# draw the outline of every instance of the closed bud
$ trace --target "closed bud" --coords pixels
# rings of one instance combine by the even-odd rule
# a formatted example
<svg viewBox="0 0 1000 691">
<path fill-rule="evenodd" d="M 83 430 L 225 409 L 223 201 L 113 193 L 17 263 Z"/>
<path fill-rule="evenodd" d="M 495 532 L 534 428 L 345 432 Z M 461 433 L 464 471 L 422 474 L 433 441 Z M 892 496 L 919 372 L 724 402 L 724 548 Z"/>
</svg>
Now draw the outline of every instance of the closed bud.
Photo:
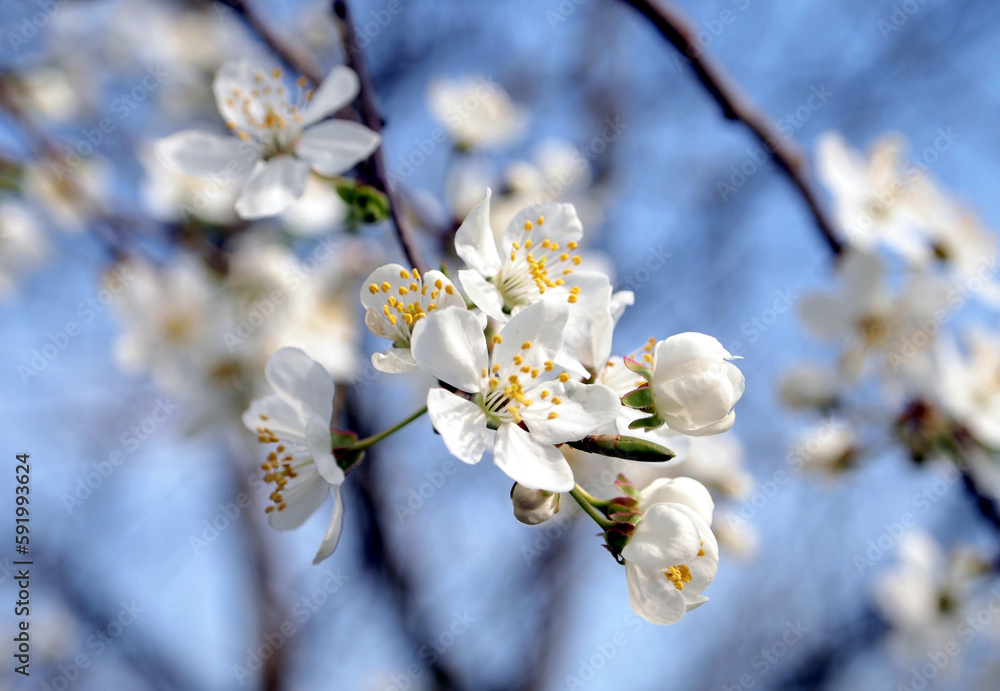
<svg viewBox="0 0 1000 691">
<path fill-rule="evenodd" d="M 547 491 L 531 489 L 515 483 L 511 491 L 514 516 L 521 522 L 528 525 L 537 525 L 550 519 L 559 511 L 561 502 L 561 494 Z"/>
</svg>

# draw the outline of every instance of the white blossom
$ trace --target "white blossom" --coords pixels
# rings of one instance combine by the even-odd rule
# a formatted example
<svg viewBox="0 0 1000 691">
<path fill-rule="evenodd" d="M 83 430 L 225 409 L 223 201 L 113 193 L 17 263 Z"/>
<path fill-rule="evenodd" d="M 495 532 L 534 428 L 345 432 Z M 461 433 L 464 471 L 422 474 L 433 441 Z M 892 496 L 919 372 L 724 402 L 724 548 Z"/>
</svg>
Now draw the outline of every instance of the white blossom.
<svg viewBox="0 0 1000 691">
<path fill-rule="evenodd" d="M 299 349 L 285 348 L 276 352 L 268 361 L 264 374 L 276 393 L 254 401 L 243 415 L 243 421 L 247 428 L 258 435 L 258 442 L 268 445 L 275 444 L 261 467 L 266 471 L 265 481 L 275 486 L 269 497 L 271 504 L 266 509 L 271 527 L 277 530 L 290 530 L 298 527 L 322 505 L 330 494 L 334 494 L 334 514 L 312 563 L 317 564 L 332 554 L 340 537 L 343 521 L 343 505 L 339 491 L 345 475 L 331 452 L 330 424 L 333 408 L 334 382 L 324 368 Z"/>
<path fill-rule="evenodd" d="M 494 463 L 510 477 L 527 488 L 561 492 L 574 488 L 571 466 L 553 445 L 580 439 L 614 418 L 621 404 L 613 391 L 601 385 L 587 385 L 572 381 L 567 373 L 559 373 L 553 360 L 562 347 L 562 333 L 569 315 L 565 303 L 543 300 L 519 312 L 492 338 L 492 352 L 489 351 L 482 317 L 462 308 L 439 309 L 417 322 L 412 341 L 412 355 L 421 368 L 469 397 L 436 387 L 427 394 L 430 418 L 451 453 L 468 464 L 479 462 L 495 429 Z"/>
<path fill-rule="evenodd" d="M 159 141 L 156 149 L 165 162 L 180 172 L 197 177 L 207 177 L 230 171 L 235 166 L 242 181 L 242 191 L 235 205 L 238 215 L 247 219 L 278 215 L 305 192 L 310 170 L 327 177 L 341 174 L 368 157 L 380 144 L 379 134 L 353 121 L 326 118 L 352 101 L 360 90 L 357 76 L 351 69 L 341 66 L 334 67 L 315 93 L 307 90 L 299 103 L 291 103 L 279 68 L 266 73 L 249 61 L 225 63 L 212 83 L 217 105 L 227 125 L 235 136 L 225 137 L 193 130 L 178 133 Z M 299 89 L 304 88 L 304 79 L 299 79 Z"/>
<path fill-rule="evenodd" d="M 696 481 L 689 478 L 658 479 L 642 490 L 638 509 L 642 518 L 629 542 L 621 552 L 625 562 L 629 597 L 633 610 L 640 616 L 654 624 L 667 625 L 677 623 L 690 611 L 705 603 L 709 599 L 701 594 L 714 579 L 718 569 L 718 543 L 711 529 L 714 504 L 708 491 Z"/>
<path fill-rule="evenodd" d="M 469 76 L 458 80 L 435 79 L 428 86 L 427 97 L 430 111 L 460 148 L 471 149 L 486 149 L 499 147 L 511 142 L 523 131 L 528 119 L 523 110 L 514 104 L 505 90 L 497 84 L 483 77 Z"/>
</svg>

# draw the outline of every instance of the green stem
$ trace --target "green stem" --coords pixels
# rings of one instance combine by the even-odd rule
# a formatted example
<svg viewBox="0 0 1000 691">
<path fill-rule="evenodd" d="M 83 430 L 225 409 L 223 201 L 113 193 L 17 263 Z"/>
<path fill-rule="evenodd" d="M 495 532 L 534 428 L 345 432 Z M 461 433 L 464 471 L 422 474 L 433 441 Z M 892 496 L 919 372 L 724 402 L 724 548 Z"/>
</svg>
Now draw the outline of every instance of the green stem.
<svg viewBox="0 0 1000 691">
<path fill-rule="evenodd" d="M 576 485 L 575 491 L 578 491 L 583 498 L 591 505 L 599 509 L 606 509 L 614 502 L 611 500 L 602 500 L 590 494 L 580 486 Z"/>
<path fill-rule="evenodd" d="M 362 450 L 370 447 L 398 431 L 410 423 L 416 420 L 427 412 L 427 407 L 425 406 L 420 409 L 405 419 L 398 423 L 375 435 L 361 439 L 354 443 L 351 447 L 354 450 Z"/>
<path fill-rule="evenodd" d="M 569 492 L 581 507 L 604 531 L 616 525 L 612 521 L 607 518 L 588 500 L 586 492 L 577 484 L 574 489 Z"/>
</svg>

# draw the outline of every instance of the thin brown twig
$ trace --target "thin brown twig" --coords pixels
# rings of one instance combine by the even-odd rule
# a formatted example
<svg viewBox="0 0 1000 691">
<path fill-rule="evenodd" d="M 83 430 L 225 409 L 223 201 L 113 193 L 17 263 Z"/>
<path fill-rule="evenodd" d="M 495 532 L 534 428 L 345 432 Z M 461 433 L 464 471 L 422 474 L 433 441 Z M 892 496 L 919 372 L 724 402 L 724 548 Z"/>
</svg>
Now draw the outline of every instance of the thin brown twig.
<svg viewBox="0 0 1000 691">
<path fill-rule="evenodd" d="M 767 116 L 757 109 L 728 74 L 710 58 L 697 41 L 695 30 L 683 14 L 667 2 L 652 0 L 619 0 L 635 9 L 654 25 L 664 38 L 677 49 L 692 66 L 699 80 L 721 108 L 725 118 L 743 123 L 765 147 L 773 153 L 775 160 L 794 185 L 806 203 L 822 236 L 833 253 L 839 256 L 845 248 L 811 184 L 806 160 L 794 141 L 782 135 Z"/>
<path fill-rule="evenodd" d="M 376 105 L 374 84 L 355 34 L 355 30 L 349 6 L 345 0 L 334 0 L 332 8 L 335 15 L 342 24 L 342 39 L 347 65 L 357 73 L 361 84 L 359 99 L 361 122 L 381 135 L 384 122 Z M 423 261 L 408 219 L 405 215 L 401 199 L 388 182 L 383 151 L 381 147 L 375 151 L 370 160 L 375 183 L 387 197 L 399 241 L 410 265 L 423 273 L 427 268 Z"/>
<path fill-rule="evenodd" d="M 268 24 L 256 11 L 243 0 L 218 0 L 221 4 L 234 10 L 249 26 L 278 58 L 289 68 L 304 76 L 314 84 L 318 86 L 322 81 L 324 76 L 312 56 L 303 51 L 270 28 Z"/>
</svg>

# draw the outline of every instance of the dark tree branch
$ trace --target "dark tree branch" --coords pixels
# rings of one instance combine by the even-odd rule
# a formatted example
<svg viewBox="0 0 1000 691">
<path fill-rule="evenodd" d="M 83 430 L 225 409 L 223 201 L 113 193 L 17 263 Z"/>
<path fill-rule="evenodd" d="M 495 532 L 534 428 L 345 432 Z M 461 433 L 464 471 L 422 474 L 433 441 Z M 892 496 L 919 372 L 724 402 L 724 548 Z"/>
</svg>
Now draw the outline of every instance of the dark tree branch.
<svg viewBox="0 0 1000 691">
<path fill-rule="evenodd" d="M 358 508 L 361 519 L 362 543 L 364 547 L 363 566 L 382 582 L 401 621 L 403 633 L 417 651 L 434 638 L 426 629 L 423 619 L 416 610 L 416 587 L 411 578 L 406 562 L 393 548 L 389 540 L 388 520 L 385 512 L 388 505 L 384 485 L 378 471 L 379 462 L 374 458 L 375 449 L 368 449 L 369 462 L 358 466 L 352 476 L 351 486 L 355 489 L 354 495 L 360 504 Z M 449 666 L 443 655 L 437 655 L 430 658 L 421 658 L 433 678 L 435 689 L 442 691 L 461 690 L 466 688 L 462 683 L 459 674 Z M 344 410 L 348 426 L 364 438 L 371 431 L 360 412 L 353 389 L 345 402 Z M 478 685 L 476 690 L 486 688 Z"/>
<path fill-rule="evenodd" d="M 358 75 L 361 85 L 359 97 L 360 113 L 362 123 L 381 135 L 384 122 L 376 105 L 374 84 L 366 63 L 363 52 L 358 43 L 349 6 L 345 0 L 333 0 L 333 12 L 342 24 L 342 39 L 346 62 Z M 423 261 L 408 219 L 405 215 L 400 197 L 388 182 L 383 148 L 379 147 L 370 159 L 374 181 L 381 191 L 385 193 L 389 201 L 392 216 L 399 241 L 410 265 L 423 273 L 427 268 Z"/>
<path fill-rule="evenodd" d="M 794 185 L 806 203 L 822 236 L 833 253 L 839 255 L 844 247 L 812 186 L 805 157 L 792 140 L 783 136 L 766 115 L 757 109 L 725 71 L 711 60 L 696 40 L 696 32 L 683 14 L 667 2 L 652 0 L 619 0 L 635 9 L 653 25 L 667 41 L 677 49 L 692 66 L 702 84 L 719 105 L 727 119 L 738 121 L 745 125 L 764 146 L 772 152 L 777 163 Z"/>
</svg>

